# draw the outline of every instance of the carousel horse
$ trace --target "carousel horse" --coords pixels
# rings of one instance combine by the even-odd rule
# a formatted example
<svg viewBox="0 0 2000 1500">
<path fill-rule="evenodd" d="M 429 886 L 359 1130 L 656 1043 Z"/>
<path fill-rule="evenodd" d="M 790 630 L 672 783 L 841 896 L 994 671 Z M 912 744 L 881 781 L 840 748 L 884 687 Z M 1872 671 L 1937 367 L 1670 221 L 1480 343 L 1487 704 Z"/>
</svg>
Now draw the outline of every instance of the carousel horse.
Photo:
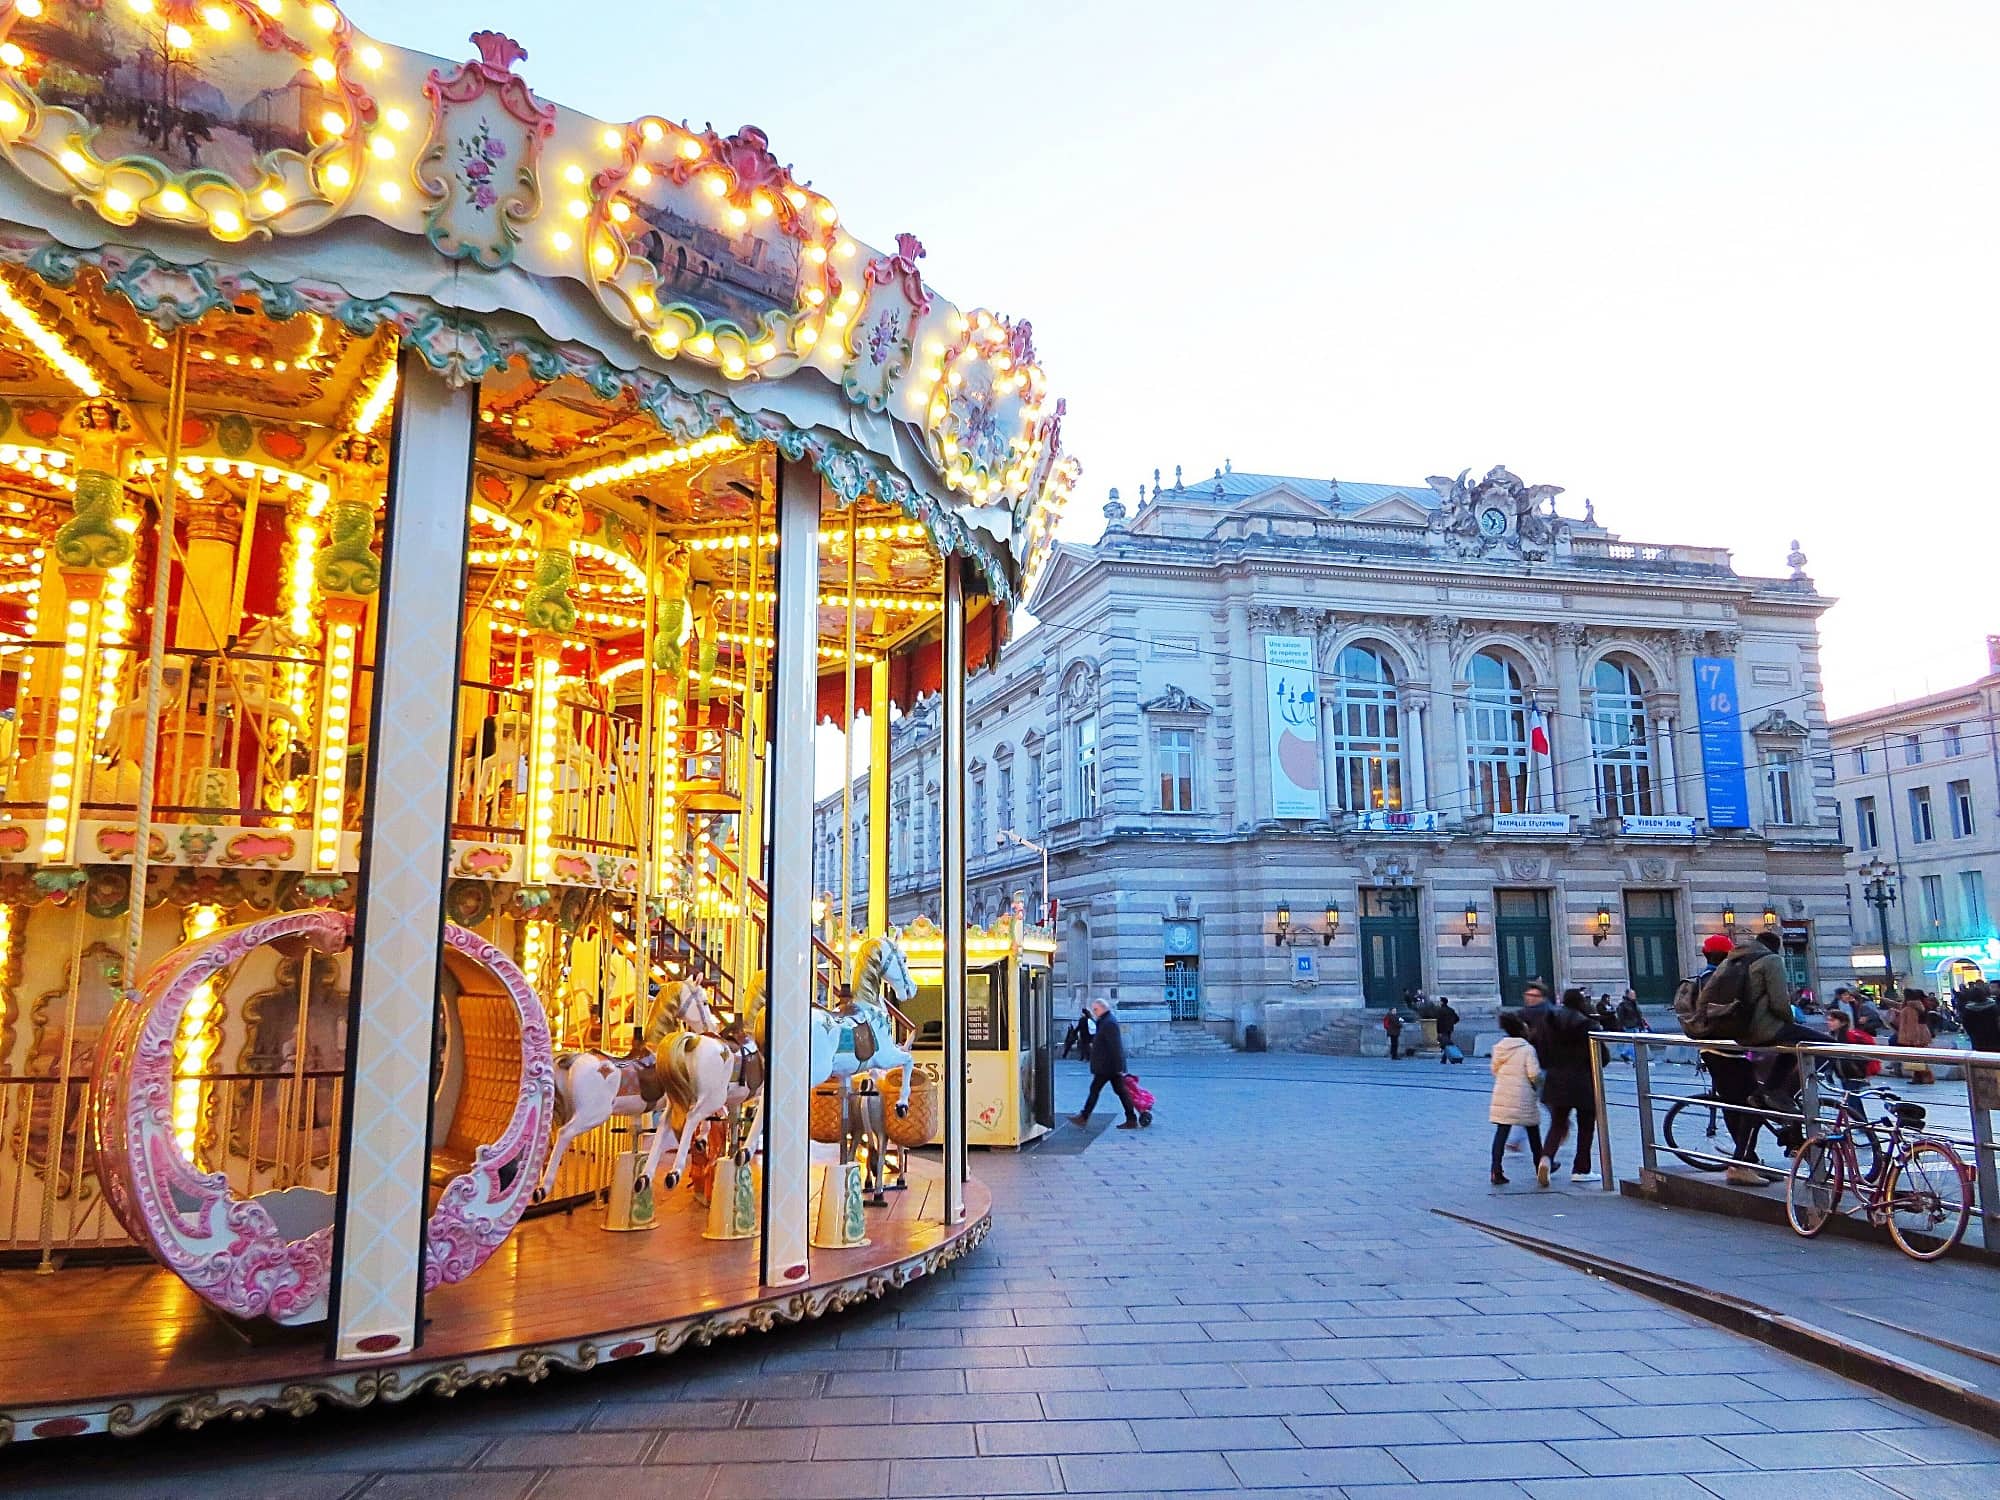
<svg viewBox="0 0 2000 1500">
<path fill-rule="evenodd" d="M 900 1005 L 914 1000 L 917 989 L 901 947 L 885 935 L 866 939 L 856 954 L 853 998 L 833 1007 L 811 1006 L 811 1078 L 814 1085 L 836 1078 L 878 1080 L 883 1074 L 901 1068 L 902 1082 L 895 1110 L 898 1117 L 907 1117 L 915 1065 L 914 1057 L 895 1040 L 894 1018 L 882 998 L 885 988 L 890 1001 Z M 744 1007 L 751 1034 L 764 1041 L 767 1023 L 762 975 L 752 982 Z"/>
<path fill-rule="evenodd" d="M 669 1140 L 677 1147 L 674 1166 L 663 1181 L 670 1192 L 681 1181 L 699 1124 L 706 1119 L 746 1105 L 762 1092 L 762 1060 L 753 1050 L 697 1029 L 714 1021 L 701 986 L 685 979 L 671 993 L 663 991 L 649 1018 L 641 1043 L 624 1058 L 588 1049 L 562 1053 L 555 1058 L 556 1112 L 560 1128 L 536 1198 L 546 1197 L 570 1141 L 616 1116 L 655 1116 L 659 1124 L 643 1173 L 634 1179 L 640 1191 L 652 1180 Z M 681 1128 L 675 1129 L 671 1116 L 681 1116 Z"/>
</svg>

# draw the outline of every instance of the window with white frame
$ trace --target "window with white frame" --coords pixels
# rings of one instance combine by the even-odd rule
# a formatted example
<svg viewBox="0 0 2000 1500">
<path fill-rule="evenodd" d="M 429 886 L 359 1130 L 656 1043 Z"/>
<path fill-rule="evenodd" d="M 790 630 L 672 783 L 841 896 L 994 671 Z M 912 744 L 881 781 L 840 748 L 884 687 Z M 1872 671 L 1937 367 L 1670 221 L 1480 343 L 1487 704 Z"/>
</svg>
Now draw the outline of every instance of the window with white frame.
<svg viewBox="0 0 2000 1500">
<path fill-rule="evenodd" d="M 1196 808 L 1197 731 L 1189 727 L 1159 727 L 1154 732 L 1154 753 L 1158 791 L 1157 810 L 1165 812 L 1194 812 Z"/>
<path fill-rule="evenodd" d="M 1960 899 L 1964 921 L 1964 931 L 1970 937 L 1982 937 L 1990 933 L 1990 921 L 1986 900 L 1983 871 L 1970 868 L 1959 873 Z"/>
<path fill-rule="evenodd" d="M 1913 842 L 1924 843 L 1934 841 L 1936 837 L 1930 788 L 1926 787 L 1910 789 L 1908 793 Z"/>
<path fill-rule="evenodd" d="M 1073 772 L 1071 782 L 1070 810 L 1073 817 L 1083 818 L 1096 816 L 1099 804 L 1099 720 L 1093 713 L 1075 721 L 1071 725 L 1072 758 Z"/>
<path fill-rule="evenodd" d="M 1615 817 L 1655 813 L 1655 779 L 1642 683 L 1635 669 L 1627 662 L 1608 659 L 1599 663 L 1593 673 L 1591 725 L 1596 771 L 1598 811 Z"/>
<path fill-rule="evenodd" d="M 1855 746 L 1852 751 L 1852 767 L 1855 774 L 1867 774 L 1870 768 L 1869 748 L 1864 744 Z"/>
<path fill-rule="evenodd" d="M 1959 839 L 1970 837 L 1974 831 L 1974 810 L 1970 779 L 1953 781 L 1949 784 L 1948 793 L 1952 838 Z"/>
<path fill-rule="evenodd" d="M 1947 757 L 1958 756 L 1963 750 L 1962 726 L 1958 724 L 1950 724 L 1945 727 L 1943 734 L 1944 752 Z"/>
<path fill-rule="evenodd" d="M 1476 656 L 1471 663 L 1467 715 L 1467 755 L 1472 811 L 1484 813 L 1511 813 L 1535 810 L 1531 769 L 1527 696 L 1518 670 L 1504 658 L 1489 652 Z"/>
<path fill-rule="evenodd" d="M 1797 752 L 1787 749 L 1768 749 L 1763 752 L 1762 769 L 1769 822 L 1778 825 L 1797 825 L 1806 821 L 1802 799 L 1804 789 L 1800 779 L 1800 758 Z"/>
<path fill-rule="evenodd" d="M 1342 650 L 1336 659 L 1329 717 L 1329 737 L 1332 747 L 1336 809 L 1349 812 L 1400 811 L 1404 806 L 1404 768 L 1401 715 L 1393 669 L 1379 652 L 1358 644 Z"/>
<path fill-rule="evenodd" d="M 1876 848 L 1879 842 L 1876 801 L 1872 796 L 1855 799 L 1856 845 L 1859 852 L 1867 852 Z"/>
</svg>

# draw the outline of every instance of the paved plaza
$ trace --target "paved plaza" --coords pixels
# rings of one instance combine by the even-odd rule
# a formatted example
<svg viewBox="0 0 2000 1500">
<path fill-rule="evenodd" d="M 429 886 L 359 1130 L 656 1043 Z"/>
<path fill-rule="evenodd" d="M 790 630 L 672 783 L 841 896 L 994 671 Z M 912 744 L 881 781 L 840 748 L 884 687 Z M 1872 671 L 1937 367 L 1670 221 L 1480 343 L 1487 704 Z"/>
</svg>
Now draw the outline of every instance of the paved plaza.
<svg viewBox="0 0 2000 1500">
<path fill-rule="evenodd" d="M 934 1282 L 821 1323 L 672 1358 L 445 1401 L 95 1445 L 32 1445 L 0 1458 L 7 1494 L 315 1500 L 608 1500 L 616 1494 L 710 1499 L 1246 1493 L 1426 1500 L 1939 1500 L 2000 1494 L 2000 1443 L 1440 1215 L 1493 1213 L 1558 1237 L 1612 1207 L 1593 1188 L 1534 1193 L 1525 1167 L 1501 1201 L 1487 1188 L 1484 1066 L 1270 1055 L 1138 1062 L 1161 1104 L 1155 1129 L 1121 1134 L 1101 1112 L 1085 1148 L 1067 1128 L 1042 1151 L 975 1158 L 995 1197 L 995 1230 L 980 1251 Z M 1878 1299 L 1923 1298 L 1931 1272 L 1888 1252 L 1839 1265 Z M 1715 1265 L 1715 1220 L 1633 1205 L 1669 1233 L 1687 1223 Z M 1745 1275 L 1771 1272 L 1766 1239 L 1741 1239 Z M 1070 1064 L 1058 1076 L 1065 1106 L 1078 1103 L 1086 1078 Z M 1815 1247 L 1785 1243 L 1809 1282 Z M 1629 1116 L 1618 1145 L 1632 1169 Z"/>
</svg>

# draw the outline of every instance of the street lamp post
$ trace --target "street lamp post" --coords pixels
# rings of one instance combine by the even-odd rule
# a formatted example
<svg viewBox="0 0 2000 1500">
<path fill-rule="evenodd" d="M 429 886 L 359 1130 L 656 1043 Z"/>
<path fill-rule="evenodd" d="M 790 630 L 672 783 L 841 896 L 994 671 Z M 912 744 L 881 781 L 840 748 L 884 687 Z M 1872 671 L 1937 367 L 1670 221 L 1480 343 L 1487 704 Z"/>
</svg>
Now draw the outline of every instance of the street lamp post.
<svg viewBox="0 0 2000 1500">
<path fill-rule="evenodd" d="M 1877 858 L 1866 863 L 1859 872 L 1864 881 L 1863 890 L 1864 898 L 1877 914 L 1885 978 L 1884 999 L 1892 996 L 1895 988 L 1893 964 L 1891 960 L 1888 915 L 1889 908 L 1897 903 L 1896 872 L 1893 867 Z"/>
<path fill-rule="evenodd" d="M 1035 925 L 1040 926 L 1047 922 L 1049 909 L 1049 851 L 1047 847 L 1028 839 L 1014 829 L 1000 829 L 996 835 L 996 846 L 1003 848 L 1010 843 L 1041 854 L 1042 863 L 1041 880 L 1041 920 Z"/>
</svg>

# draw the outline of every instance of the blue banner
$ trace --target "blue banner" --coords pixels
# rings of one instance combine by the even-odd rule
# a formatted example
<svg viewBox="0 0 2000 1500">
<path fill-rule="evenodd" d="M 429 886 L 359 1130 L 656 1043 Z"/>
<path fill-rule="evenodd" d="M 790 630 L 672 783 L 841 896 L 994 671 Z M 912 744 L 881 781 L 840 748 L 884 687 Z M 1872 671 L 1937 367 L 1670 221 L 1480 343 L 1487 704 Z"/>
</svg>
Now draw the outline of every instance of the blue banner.
<svg viewBox="0 0 2000 1500">
<path fill-rule="evenodd" d="M 1715 828 L 1749 828 L 1751 823 L 1734 659 L 1698 657 L 1693 662 L 1697 693 L 1698 726 L 1709 827 Z"/>
</svg>

